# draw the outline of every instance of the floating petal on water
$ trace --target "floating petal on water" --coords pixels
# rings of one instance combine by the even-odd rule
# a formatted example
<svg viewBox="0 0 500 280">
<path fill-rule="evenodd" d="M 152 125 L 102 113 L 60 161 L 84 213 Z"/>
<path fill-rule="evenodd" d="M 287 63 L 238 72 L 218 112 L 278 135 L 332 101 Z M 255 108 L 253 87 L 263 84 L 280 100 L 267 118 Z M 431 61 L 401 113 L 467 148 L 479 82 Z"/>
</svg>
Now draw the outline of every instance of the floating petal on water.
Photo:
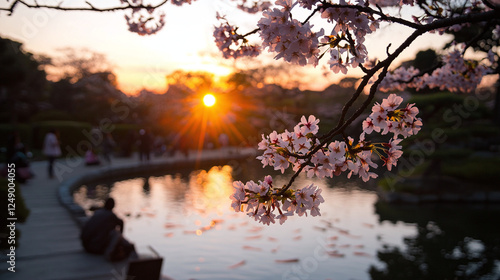
<svg viewBox="0 0 500 280">
<path fill-rule="evenodd" d="M 280 263 L 292 263 L 299 262 L 299 259 L 298 258 L 295 258 L 291 259 L 287 259 L 279 260 L 275 260 L 275 262 Z"/>
<path fill-rule="evenodd" d="M 244 265 L 246 264 L 246 261 L 244 260 L 241 261 L 228 267 L 229 269 L 233 269 Z"/>
</svg>

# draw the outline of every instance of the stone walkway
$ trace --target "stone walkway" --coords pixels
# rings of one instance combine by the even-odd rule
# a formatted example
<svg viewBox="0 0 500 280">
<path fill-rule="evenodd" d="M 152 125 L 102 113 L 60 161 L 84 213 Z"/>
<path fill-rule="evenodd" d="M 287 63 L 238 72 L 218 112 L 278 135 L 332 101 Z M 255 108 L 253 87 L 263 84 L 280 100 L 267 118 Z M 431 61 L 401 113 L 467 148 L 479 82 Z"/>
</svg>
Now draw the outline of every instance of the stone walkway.
<svg viewBox="0 0 500 280">
<path fill-rule="evenodd" d="M 46 168 L 46 162 L 32 162 L 32 169 L 36 176 L 28 182 L 20 186 L 27 206 L 31 211 L 26 223 L 16 225 L 21 233 L 18 246 L 15 252 L 16 256 L 15 273 L 8 271 L 7 252 L 3 251 L 0 257 L 1 266 L 0 279 L 23 280 L 75 280 L 79 279 L 112 280 L 118 280 L 123 278 L 125 263 L 108 263 L 103 257 L 85 253 L 79 241 L 80 227 L 68 210 L 63 206 L 58 198 L 59 187 L 69 181 L 87 174 L 97 172 L 104 173 L 111 168 L 114 169 L 144 167 L 144 164 L 140 164 L 137 157 L 131 158 L 114 158 L 111 166 L 104 165 L 92 167 L 86 167 L 77 158 L 70 161 L 59 159 L 59 178 L 50 179 L 47 175 Z M 150 164 L 161 164 L 187 160 L 193 162 L 234 157 L 235 152 L 228 149 L 223 151 L 218 150 L 206 151 L 200 154 L 193 152 L 187 159 L 179 154 L 174 157 L 152 158 Z M 255 152 L 253 149 L 239 149 L 237 155 L 253 156 Z"/>
</svg>

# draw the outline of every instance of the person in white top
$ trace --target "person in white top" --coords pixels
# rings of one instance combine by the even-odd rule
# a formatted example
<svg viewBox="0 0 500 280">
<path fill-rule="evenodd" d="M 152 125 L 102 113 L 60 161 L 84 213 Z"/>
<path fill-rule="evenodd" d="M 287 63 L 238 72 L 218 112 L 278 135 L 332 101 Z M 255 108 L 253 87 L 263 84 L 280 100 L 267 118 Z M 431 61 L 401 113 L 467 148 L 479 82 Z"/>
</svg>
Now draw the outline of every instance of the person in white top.
<svg viewBox="0 0 500 280">
<path fill-rule="evenodd" d="M 46 135 L 44 140 L 43 151 L 44 155 L 48 158 L 48 174 L 50 178 L 53 178 L 53 166 L 56 158 L 62 155 L 61 151 L 58 138 L 54 129 L 51 129 Z"/>
</svg>

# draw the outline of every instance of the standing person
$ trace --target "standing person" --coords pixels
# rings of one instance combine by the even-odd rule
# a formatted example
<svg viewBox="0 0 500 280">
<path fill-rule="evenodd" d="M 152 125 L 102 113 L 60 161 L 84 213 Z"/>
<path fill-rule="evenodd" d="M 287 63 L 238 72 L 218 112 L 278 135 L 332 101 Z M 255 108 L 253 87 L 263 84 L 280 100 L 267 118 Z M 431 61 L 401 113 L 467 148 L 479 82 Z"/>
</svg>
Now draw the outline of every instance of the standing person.
<svg viewBox="0 0 500 280">
<path fill-rule="evenodd" d="M 149 133 L 146 129 L 141 129 L 139 133 L 139 153 L 140 161 L 149 161 L 150 159 L 150 154 L 152 142 L 152 139 Z"/>
<path fill-rule="evenodd" d="M 62 155 L 59 142 L 56 131 L 55 129 L 50 129 L 48 133 L 46 135 L 44 140 L 43 151 L 44 155 L 48 158 L 48 174 L 49 178 L 53 178 L 53 166 L 56 158 Z"/>
<path fill-rule="evenodd" d="M 80 237 L 83 247 L 87 252 L 95 254 L 104 254 L 107 259 L 111 261 L 118 261 L 127 258 L 134 249 L 134 245 L 130 243 L 122 236 L 124 225 L 123 220 L 117 217 L 115 213 L 112 211 L 115 205 L 115 202 L 113 198 L 108 198 L 105 202 L 104 207 L 95 211 L 94 215 L 86 222 L 82 229 Z"/>
<path fill-rule="evenodd" d="M 111 134 L 109 132 L 105 134 L 104 137 L 102 145 L 102 154 L 104 158 L 107 162 L 109 164 L 111 164 L 111 155 L 113 150 L 116 145 L 116 144 Z"/>
<path fill-rule="evenodd" d="M 221 149 L 226 148 L 228 145 L 229 147 L 229 138 L 227 134 L 223 133 L 222 132 L 219 136 L 219 144 Z"/>
</svg>

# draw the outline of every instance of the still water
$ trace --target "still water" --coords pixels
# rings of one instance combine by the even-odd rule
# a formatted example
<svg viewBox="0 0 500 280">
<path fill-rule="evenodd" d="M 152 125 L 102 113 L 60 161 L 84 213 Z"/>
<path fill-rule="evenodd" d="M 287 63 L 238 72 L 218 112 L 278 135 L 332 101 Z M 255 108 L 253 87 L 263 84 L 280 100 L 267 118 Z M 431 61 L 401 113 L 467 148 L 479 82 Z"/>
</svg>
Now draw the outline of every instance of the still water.
<svg viewBox="0 0 500 280">
<path fill-rule="evenodd" d="M 108 194 L 116 199 L 115 211 L 125 222 L 124 235 L 141 248 L 151 245 L 164 259 L 162 274 L 173 279 L 253 279 L 319 280 L 366 279 L 500 279 L 500 209 L 491 205 L 466 205 L 462 204 L 407 206 L 386 204 L 378 201 L 377 193 L 372 189 L 365 189 L 363 183 L 343 180 L 314 180 L 323 190 L 325 201 L 320 208 L 322 217 L 290 217 L 284 225 L 275 224 L 270 226 L 259 224 L 242 213 L 234 213 L 230 207 L 230 197 L 233 180 L 263 179 L 266 171 L 256 166 L 239 165 L 237 169 L 230 166 L 219 166 L 192 172 L 171 173 L 158 177 L 135 178 L 115 182 L 81 187 L 74 194 L 75 201 L 86 209 L 100 205 Z M 285 184 L 289 176 L 273 176 L 277 184 Z M 296 186 L 305 186 L 311 179 L 299 177 Z"/>
</svg>

